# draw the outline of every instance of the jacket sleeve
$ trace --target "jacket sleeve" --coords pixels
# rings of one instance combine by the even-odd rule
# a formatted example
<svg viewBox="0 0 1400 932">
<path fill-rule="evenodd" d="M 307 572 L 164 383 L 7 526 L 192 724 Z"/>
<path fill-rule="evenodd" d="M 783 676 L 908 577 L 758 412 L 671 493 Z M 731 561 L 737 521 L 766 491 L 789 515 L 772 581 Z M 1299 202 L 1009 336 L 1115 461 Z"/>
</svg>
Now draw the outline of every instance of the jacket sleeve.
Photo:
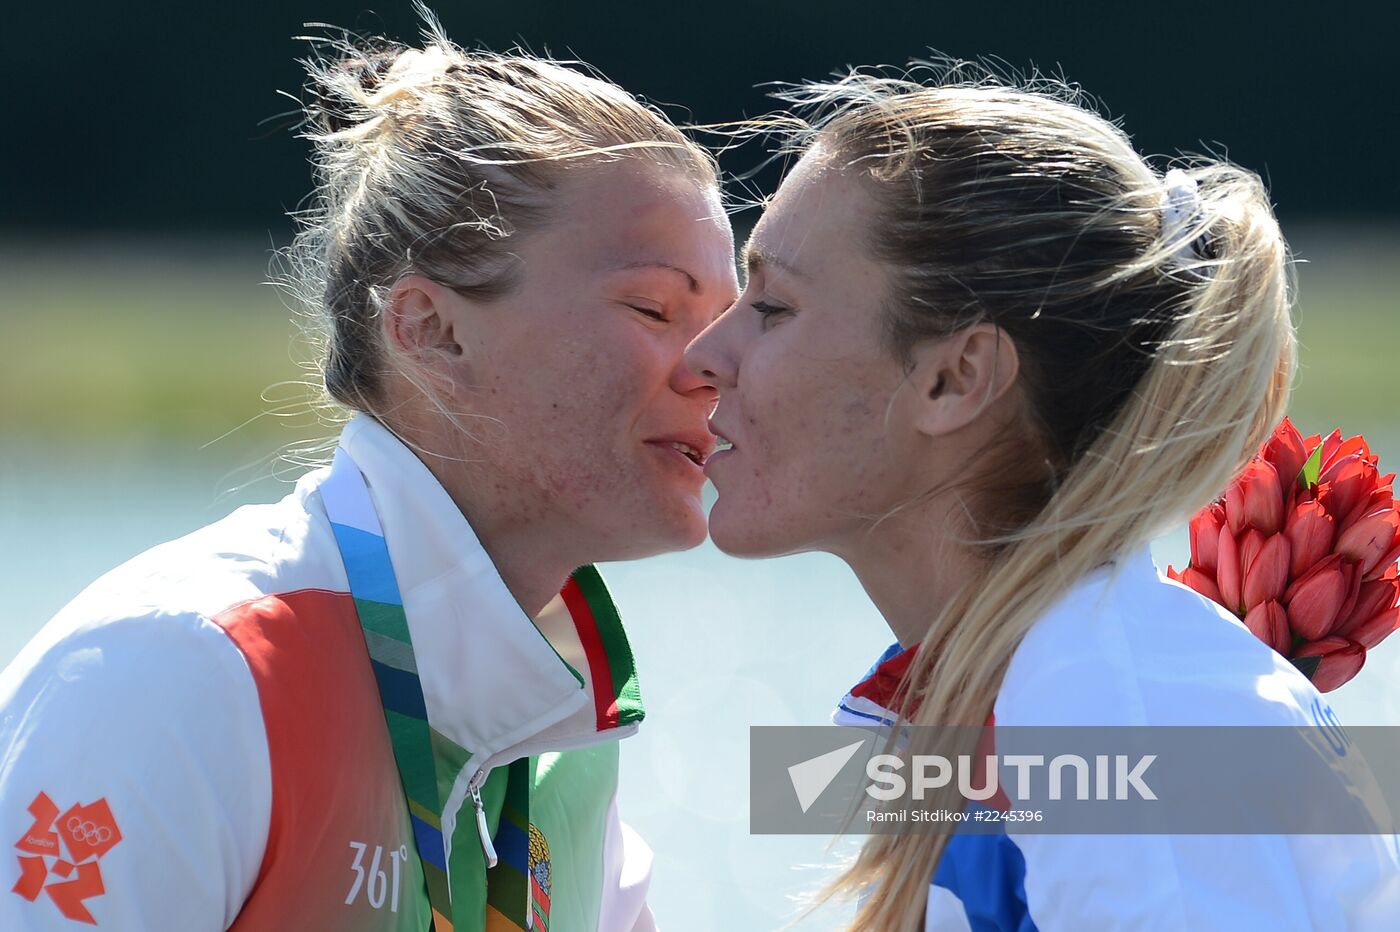
<svg viewBox="0 0 1400 932">
<path fill-rule="evenodd" d="M 603 858 L 603 894 L 599 913 L 598 932 L 656 932 L 656 925 L 646 900 L 650 882 L 653 856 L 650 847 L 632 828 L 621 821 L 615 794 L 608 811 L 605 832 Z"/>
<path fill-rule="evenodd" d="M 233 922 L 256 879 L 267 838 L 271 801 L 270 764 L 256 688 L 243 656 L 217 626 L 197 616 L 156 614 L 84 626 L 47 644 L 33 642 L 0 677 L 0 840 L 11 846 L 0 896 L 0 927 L 9 930 L 74 929 L 86 924 L 118 929 L 224 930 Z"/>
</svg>

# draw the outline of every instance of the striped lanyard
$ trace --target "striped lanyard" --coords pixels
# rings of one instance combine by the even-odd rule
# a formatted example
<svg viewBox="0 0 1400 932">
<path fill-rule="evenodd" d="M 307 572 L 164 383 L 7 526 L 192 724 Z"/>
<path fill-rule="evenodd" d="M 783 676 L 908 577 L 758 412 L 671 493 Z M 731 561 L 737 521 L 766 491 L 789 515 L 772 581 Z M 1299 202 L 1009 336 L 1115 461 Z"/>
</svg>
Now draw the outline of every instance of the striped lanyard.
<svg viewBox="0 0 1400 932">
<path fill-rule="evenodd" d="M 337 448 L 329 477 L 321 485 L 322 498 L 346 571 L 354 607 L 366 641 L 410 815 L 416 850 L 422 865 L 435 932 L 474 932 L 547 927 L 547 900 L 541 910 L 528 879 L 527 853 L 531 775 L 530 759 L 519 759 L 491 774 L 483 794 L 500 801 L 495 847 L 500 853 L 499 862 L 488 870 L 482 845 L 477 843 L 475 825 L 486 817 L 459 819 L 449 854 L 442 833 L 442 803 L 469 755 L 430 726 L 401 594 L 380 523 L 362 473 L 344 450 Z M 483 871 L 486 884 L 485 902 L 478 911 L 471 906 L 479 902 Z M 453 901 L 462 915 L 454 916 Z"/>
</svg>

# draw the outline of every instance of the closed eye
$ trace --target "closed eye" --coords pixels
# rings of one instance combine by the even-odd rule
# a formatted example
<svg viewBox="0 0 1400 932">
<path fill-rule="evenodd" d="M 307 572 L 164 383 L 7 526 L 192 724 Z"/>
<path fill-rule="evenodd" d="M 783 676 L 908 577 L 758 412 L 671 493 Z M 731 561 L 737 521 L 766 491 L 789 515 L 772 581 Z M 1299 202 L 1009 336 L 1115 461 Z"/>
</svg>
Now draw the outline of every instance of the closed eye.
<svg viewBox="0 0 1400 932">
<path fill-rule="evenodd" d="M 766 326 L 768 323 L 777 319 L 779 315 L 793 311 L 792 307 L 774 304 L 761 300 L 756 300 L 751 305 L 752 309 L 762 317 L 762 323 Z"/>
<path fill-rule="evenodd" d="M 627 306 L 648 318 L 660 322 L 666 322 L 667 319 L 664 313 L 654 308 L 644 306 L 627 304 Z"/>
</svg>

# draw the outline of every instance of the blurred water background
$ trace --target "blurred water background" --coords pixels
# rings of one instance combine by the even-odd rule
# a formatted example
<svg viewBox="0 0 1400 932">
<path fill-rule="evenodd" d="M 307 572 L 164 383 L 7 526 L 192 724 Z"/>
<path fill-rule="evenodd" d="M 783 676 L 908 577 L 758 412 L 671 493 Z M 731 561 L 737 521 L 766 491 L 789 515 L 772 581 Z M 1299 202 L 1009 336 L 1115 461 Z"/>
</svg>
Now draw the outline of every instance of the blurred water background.
<svg viewBox="0 0 1400 932">
<path fill-rule="evenodd" d="M 243 503 L 279 498 L 303 469 L 278 454 L 336 434 L 312 409 L 299 362 L 311 357 L 279 296 L 266 284 L 268 255 L 254 243 L 229 240 L 151 242 L 7 244 L 0 247 L 6 363 L 0 370 L 0 571 L 6 613 L 0 628 L 0 664 L 6 663 L 40 625 L 91 580 L 133 555 L 217 518 Z M 707 544 L 693 551 L 604 568 L 635 641 L 649 716 L 641 735 L 624 743 L 623 811 L 658 851 L 653 902 L 671 929 L 776 928 L 793 915 L 795 898 L 818 885 L 835 857 L 824 838 L 751 837 L 747 829 L 747 743 L 750 724 L 823 723 L 833 703 L 892 638 L 844 565 L 822 554 L 755 563 L 728 558 Z M 1292 411 L 1303 431 L 1365 432 L 1390 469 L 1400 465 L 1400 377 L 1394 356 L 1400 234 L 1395 229 L 1319 227 L 1296 230 L 1302 367 Z M 1345 723 L 1400 725 L 1400 640 L 1398 636 L 1371 654 L 1360 676 L 1331 697 Z M 1186 560 L 1185 534 L 1178 531 L 1155 543 L 1159 565 Z"/>
<path fill-rule="evenodd" d="M 368 8 L 362 0 L 315 0 L 193 8 L 167 0 L 122 4 L 75 0 L 66 4 L 14 3 L 6 12 L 0 71 L 10 89 L 0 175 L 0 665 L 85 584 L 136 553 L 216 519 L 241 504 L 285 495 L 307 449 L 337 433 L 309 408 L 301 363 L 310 358 L 268 278 L 268 249 L 291 236 L 285 213 L 303 205 L 309 186 L 305 144 L 295 138 L 296 97 L 309 22 L 411 40 L 419 24 L 408 0 Z M 1062 73 L 1084 84 L 1147 152 L 1216 151 L 1264 175 L 1299 257 L 1302 364 L 1293 414 L 1304 431 L 1365 432 L 1390 470 L 1400 467 L 1400 369 L 1395 356 L 1400 269 L 1400 196 L 1392 158 L 1400 132 L 1391 80 L 1396 6 L 1376 0 L 1325 8 L 1298 0 L 1242 0 L 1201 11 L 1106 2 L 906 3 L 853 8 L 840 0 L 631 5 L 553 0 L 437 0 L 448 34 L 464 43 L 582 58 L 680 120 L 703 124 L 768 111 L 765 82 L 819 77 L 846 63 L 905 62 L 934 48 L 962 57 L 998 56 L 1010 70 Z M 794 916 L 795 897 L 818 886 L 834 857 L 823 838 L 750 837 L 746 826 L 748 726 L 819 721 L 891 639 L 844 565 L 817 554 L 759 563 L 730 560 L 708 546 L 605 570 L 635 640 L 649 716 L 641 735 L 624 743 L 623 811 L 658 851 L 652 900 L 664 930 L 775 929 Z M 1366 670 L 1331 698 L 1346 723 L 1400 723 L 1400 636 L 1370 654 Z M 1185 561 L 1185 534 L 1176 531 L 1155 544 L 1159 564 Z M 723 155 L 728 173 L 752 169 L 756 153 Z M 778 172 L 768 168 L 751 185 L 771 192 Z M 841 913 L 803 928 L 832 927 Z"/>
</svg>

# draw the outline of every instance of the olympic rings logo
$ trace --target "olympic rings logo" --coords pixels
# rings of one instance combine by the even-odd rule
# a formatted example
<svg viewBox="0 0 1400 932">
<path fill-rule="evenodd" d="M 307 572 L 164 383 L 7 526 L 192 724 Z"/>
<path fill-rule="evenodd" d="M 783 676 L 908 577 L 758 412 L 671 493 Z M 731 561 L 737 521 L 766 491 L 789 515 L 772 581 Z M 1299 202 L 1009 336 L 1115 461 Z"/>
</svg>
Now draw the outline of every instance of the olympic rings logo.
<svg viewBox="0 0 1400 932">
<path fill-rule="evenodd" d="M 85 821 L 74 815 L 68 819 L 66 826 L 70 834 L 77 838 L 81 838 L 87 846 L 94 847 L 105 843 L 112 838 L 112 830 L 104 825 L 100 827 L 90 820 Z"/>
</svg>

